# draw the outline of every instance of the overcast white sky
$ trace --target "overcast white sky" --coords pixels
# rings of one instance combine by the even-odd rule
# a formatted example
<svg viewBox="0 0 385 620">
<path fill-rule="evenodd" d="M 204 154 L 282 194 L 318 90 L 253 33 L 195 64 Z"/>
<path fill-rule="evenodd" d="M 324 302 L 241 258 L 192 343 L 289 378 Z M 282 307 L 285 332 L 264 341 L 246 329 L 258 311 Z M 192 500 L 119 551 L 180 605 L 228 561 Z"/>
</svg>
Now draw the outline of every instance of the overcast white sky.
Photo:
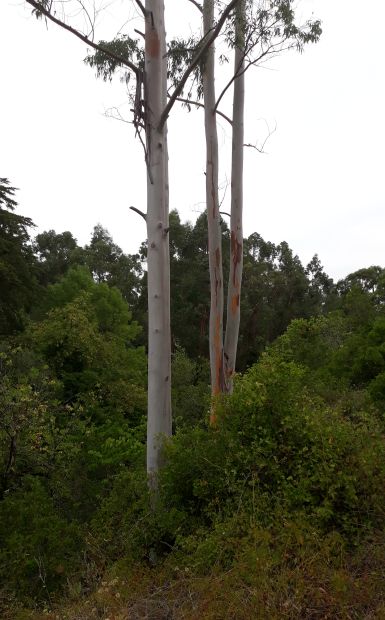
<svg viewBox="0 0 385 620">
<path fill-rule="evenodd" d="M 278 127 L 266 146 L 267 155 L 246 148 L 245 175 L 245 236 L 255 231 L 274 243 L 285 239 L 305 264 L 317 252 L 328 274 L 338 279 L 361 267 L 376 264 L 385 265 L 385 192 L 384 188 L 385 96 L 383 38 L 385 2 L 381 0 L 332 0 L 298 0 L 299 11 L 306 17 L 312 12 L 324 22 L 321 43 L 307 48 L 302 56 L 294 53 L 273 61 L 267 69 L 254 69 L 248 74 L 246 142 L 263 141 L 267 124 Z M 134 140 L 131 126 L 106 118 L 103 111 L 112 106 L 125 106 L 125 88 L 118 82 L 107 85 L 95 79 L 93 71 L 83 64 L 86 46 L 50 23 L 49 27 L 31 17 L 29 7 L 21 0 L 0 0 L 0 56 L 2 93 L 0 99 L 0 176 L 7 176 L 18 188 L 19 212 L 32 218 L 40 229 L 70 230 L 82 245 L 88 241 L 94 224 L 101 222 L 125 251 L 135 252 L 146 235 L 144 222 L 128 209 L 130 204 L 145 210 L 145 172 L 141 148 Z M 170 207 L 179 209 L 183 220 L 194 220 L 204 208 L 204 164 L 202 112 L 175 109 L 169 124 L 170 144 Z M 166 0 L 168 34 L 175 34 L 179 26 L 196 29 L 200 14 L 185 0 Z M 229 132 L 225 122 L 220 122 L 219 133 L 222 156 L 221 185 L 229 178 Z M 117 0 L 105 16 L 114 27 L 113 8 L 121 15 L 128 1 Z"/>
</svg>

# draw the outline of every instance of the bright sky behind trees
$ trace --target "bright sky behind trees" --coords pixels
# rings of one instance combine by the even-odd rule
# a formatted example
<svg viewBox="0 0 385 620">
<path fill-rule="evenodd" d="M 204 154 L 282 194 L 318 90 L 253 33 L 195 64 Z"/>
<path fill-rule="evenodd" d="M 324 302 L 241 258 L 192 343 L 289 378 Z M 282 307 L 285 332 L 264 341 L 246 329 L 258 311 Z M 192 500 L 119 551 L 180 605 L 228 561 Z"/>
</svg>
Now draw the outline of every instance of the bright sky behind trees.
<svg viewBox="0 0 385 620">
<path fill-rule="evenodd" d="M 302 0 L 299 7 L 305 18 L 312 12 L 322 20 L 324 32 L 319 45 L 308 47 L 302 57 L 293 53 L 272 61 L 267 68 L 255 69 L 247 93 L 246 142 L 261 144 L 266 136 L 266 122 L 275 131 L 265 146 L 267 155 L 247 148 L 245 166 L 245 235 L 256 231 L 274 243 L 285 239 L 305 263 L 317 251 L 326 269 L 335 279 L 366 265 L 384 263 L 385 194 L 383 184 L 383 145 L 385 141 L 385 87 L 383 79 L 382 25 L 385 17 L 383 0 L 369 0 L 365 5 L 368 27 L 364 23 L 362 3 L 357 0 Z M 117 81 L 110 85 L 96 80 L 92 70 L 81 62 L 87 53 L 84 45 L 54 26 L 31 18 L 29 6 L 17 0 L 2 0 L 0 7 L 0 52 L 3 89 L 0 101 L 0 172 L 19 188 L 20 212 L 33 218 L 39 229 L 71 230 L 82 245 L 88 240 L 93 226 L 100 221 L 125 251 L 134 252 L 146 235 L 144 222 L 128 209 L 129 205 L 145 208 L 145 170 L 140 145 L 134 141 L 132 126 L 104 117 L 104 110 L 119 105 L 123 115 L 127 111 L 125 87 Z M 204 152 L 202 113 L 178 110 L 169 123 L 171 208 L 178 208 L 182 218 L 194 220 L 204 208 Z M 185 29 L 197 30 L 201 16 L 187 0 L 168 0 L 166 17 L 169 36 L 177 33 L 181 20 Z M 228 151 L 231 140 L 225 120 L 219 126 L 220 147 Z M 111 18 L 115 8 L 122 14 L 122 3 L 114 2 L 106 16 L 112 35 L 120 25 Z M 224 168 L 221 172 L 221 184 L 224 190 L 230 173 Z M 222 209 L 226 210 L 227 192 Z"/>
</svg>

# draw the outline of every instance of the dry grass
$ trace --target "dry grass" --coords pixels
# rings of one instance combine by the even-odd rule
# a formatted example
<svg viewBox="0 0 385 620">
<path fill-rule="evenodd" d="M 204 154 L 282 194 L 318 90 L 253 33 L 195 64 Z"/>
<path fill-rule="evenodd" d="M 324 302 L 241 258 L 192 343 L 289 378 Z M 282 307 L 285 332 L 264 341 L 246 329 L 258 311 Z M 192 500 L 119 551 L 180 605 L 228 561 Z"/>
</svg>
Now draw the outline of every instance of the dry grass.
<svg viewBox="0 0 385 620">
<path fill-rule="evenodd" d="M 342 557 L 339 566 L 333 566 L 318 554 L 301 559 L 297 564 L 283 561 L 270 570 L 259 567 L 253 567 L 250 558 L 239 562 L 230 571 L 203 576 L 193 576 L 186 570 L 172 570 L 166 565 L 158 569 L 143 567 L 128 571 L 122 578 L 123 569 L 119 569 L 120 575 L 102 581 L 97 590 L 87 597 L 53 603 L 51 610 L 37 611 L 22 609 L 5 610 L 2 616 L 3 620 L 249 620 L 385 620 L 385 544 L 374 543 L 347 559 Z"/>
</svg>

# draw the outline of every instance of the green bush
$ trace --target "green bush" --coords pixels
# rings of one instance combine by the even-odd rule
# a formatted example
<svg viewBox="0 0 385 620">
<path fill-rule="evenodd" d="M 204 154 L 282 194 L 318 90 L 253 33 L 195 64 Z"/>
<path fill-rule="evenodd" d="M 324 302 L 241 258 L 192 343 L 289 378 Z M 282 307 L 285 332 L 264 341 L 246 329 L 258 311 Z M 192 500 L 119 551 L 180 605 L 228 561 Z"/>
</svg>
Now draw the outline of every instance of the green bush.
<svg viewBox="0 0 385 620">
<path fill-rule="evenodd" d="M 296 520 L 317 531 L 319 535 L 338 530 L 349 545 L 382 526 L 385 512 L 381 498 L 385 482 L 385 444 L 381 428 L 373 417 L 362 411 L 352 420 L 336 405 L 332 410 L 320 397 L 309 393 L 307 372 L 295 363 L 282 361 L 275 354 L 266 356 L 236 383 L 234 394 L 219 405 L 218 424 L 214 429 L 196 429 L 178 433 L 167 448 L 167 465 L 161 475 L 161 497 L 164 512 L 176 510 L 185 515 L 173 537 L 178 547 L 195 551 L 207 563 L 226 547 L 221 532 L 227 530 L 229 521 L 234 532 L 234 514 L 243 523 L 239 537 L 246 536 L 251 523 L 262 529 L 282 529 L 286 522 Z M 229 545 L 234 554 L 237 546 L 235 533 Z"/>
<path fill-rule="evenodd" d="M 210 373 L 208 361 L 202 358 L 195 360 L 190 359 L 186 354 L 183 349 L 177 347 L 173 355 L 172 362 L 172 406 L 174 426 L 177 428 L 186 427 L 190 428 L 198 424 L 204 422 L 207 417 L 210 405 Z"/>
<path fill-rule="evenodd" d="M 110 563 L 125 557 L 129 563 L 144 561 L 154 562 L 154 558 L 170 551 L 173 542 L 185 517 L 182 511 L 175 506 L 166 510 L 160 498 L 156 507 L 153 503 L 157 500 L 149 493 L 145 467 L 134 470 L 124 469 L 112 479 L 111 488 L 103 500 L 99 509 L 92 520 L 91 527 L 93 539 Z"/>
<path fill-rule="evenodd" d="M 16 592 L 19 598 L 30 596 L 43 599 L 49 597 L 50 593 L 64 585 L 66 581 L 80 566 L 83 543 L 80 528 L 75 522 L 69 522 L 59 515 L 52 500 L 40 480 L 30 477 L 25 477 L 23 486 L 15 492 L 6 497 L 0 504 L 0 576 L 3 588 L 11 592 Z"/>
</svg>

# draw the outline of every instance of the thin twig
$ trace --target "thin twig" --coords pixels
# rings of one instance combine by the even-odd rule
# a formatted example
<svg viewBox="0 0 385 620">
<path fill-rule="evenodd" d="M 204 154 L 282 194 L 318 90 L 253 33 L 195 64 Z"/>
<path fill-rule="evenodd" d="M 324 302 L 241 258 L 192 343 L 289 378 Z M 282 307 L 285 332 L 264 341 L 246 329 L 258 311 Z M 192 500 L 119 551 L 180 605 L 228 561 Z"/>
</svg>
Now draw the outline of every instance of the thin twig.
<svg viewBox="0 0 385 620">
<path fill-rule="evenodd" d="M 77 30 L 67 24 L 53 15 L 47 10 L 36 0 L 26 0 L 26 2 L 32 6 L 36 10 L 41 13 L 47 18 L 57 25 L 68 31 L 88 45 L 97 51 L 101 51 L 115 61 L 127 67 L 134 72 L 137 77 L 141 72 L 139 68 L 130 61 L 104 48 L 100 45 L 95 43 L 90 39 Z"/>
<path fill-rule="evenodd" d="M 268 134 L 261 146 L 262 147 L 258 147 L 257 144 L 254 145 L 250 143 L 244 143 L 243 146 L 246 147 L 252 148 L 256 150 L 260 153 L 262 154 L 266 154 L 264 147 L 268 140 L 276 130 L 277 129 L 277 125 L 274 126 L 276 127 L 272 130 L 271 131 L 268 124 L 265 120 L 268 130 Z"/>
<path fill-rule="evenodd" d="M 177 96 L 176 101 L 199 107 L 204 108 L 204 104 L 200 102 L 194 101 L 187 99 L 179 97 L 178 98 Z M 231 125 L 233 124 L 232 121 L 227 115 L 220 111 L 216 109 L 215 112 L 220 116 L 223 118 Z"/>
<path fill-rule="evenodd" d="M 78 0 L 78 2 L 86 15 L 90 24 L 91 30 L 89 35 L 86 36 L 91 37 L 92 37 L 92 41 L 94 40 L 95 28 L 95 14 L 93 21 L 86 7 L 82 1 L 83 0 Z"/>
<path fill-rule="evenodd" d="M 145 18 L 146 16 L 146 10 L 141 0 L 135 0 L 136 3 L 140 9 L 144 16 Z"/>
<path fill-rule="evenodd" d="M 239 63 L 238 67 L 231 78 L 222 91 L 216 102 L 215 109 L 218 107 L 224 95 L 235 80 L 246 72 L 251 66 L 255 66 L 265 58 L 265 60 L 270 56 L 276 53 L 280 53 L 288 48 L 283 48 L 279 49 L 288 38 L 284 37 L 274 44 L 270 43 L 266 49 L 262 51 L 258 57 L 253 60 L 249 60 L 242 70 L 240 70 L 242 65 L 251 52 L 261 41 L 261 35 L 249 45 L 248 44 L 251 39 L 251 33 L 247 40 L 243 56 Z M 273 28 L 278 24 L 279 20 L 274 20 L 268 27 Z"/>
<path fill-rule="evenodd" d="M 130 121 L 124 118 L 121 114 L 119 110 L 116 106 L 115 106 L 105 110 L 104 115 L 108 118 L 109 118 L 123 122 L 127 124 L 134 124 L 134 121 Z"/>
<path fill-rule="evenodd" d="M 222 91 L 215 105 L 215 110 L 216 110 L 223 97 L 233 82 L 239 77 L 244 74 L 247 70 L 252 64 L 254 65 L 259 62 L 262 58 L 268 54 L 270 48 L 261 53 L 261 55 L 254 61 L 247 63 L 243 70 L 240 70 L 243 63 L 252 48 L 248 48 L 250 49 L 246 50 L 238 66 L 237 71 L 233 75 L 227 84 Z"/>
<path fill-rule="evenodd" d="M 222 187 L 224 187 L 224 190 L 222 198 L 219 204 L 219 208 L 221 207 L 225 200 L 226 195 L 229 184 L 227 177 L 226 176 L 225 185 L 218 189 L 222 190 Z"/>
<path fill-rule="evenodd" d="M 145 161 L 148 175 L 149 177 L 150 182 L 153 186 L 154 183 L 153 176 L 149 161 L 148 151 L 146 147 L 146 145 L 142 137 L 141 133 L 137 128 L 136 134 L 138 137 L 140 141 L 143 148 Z"/>
</svg>

